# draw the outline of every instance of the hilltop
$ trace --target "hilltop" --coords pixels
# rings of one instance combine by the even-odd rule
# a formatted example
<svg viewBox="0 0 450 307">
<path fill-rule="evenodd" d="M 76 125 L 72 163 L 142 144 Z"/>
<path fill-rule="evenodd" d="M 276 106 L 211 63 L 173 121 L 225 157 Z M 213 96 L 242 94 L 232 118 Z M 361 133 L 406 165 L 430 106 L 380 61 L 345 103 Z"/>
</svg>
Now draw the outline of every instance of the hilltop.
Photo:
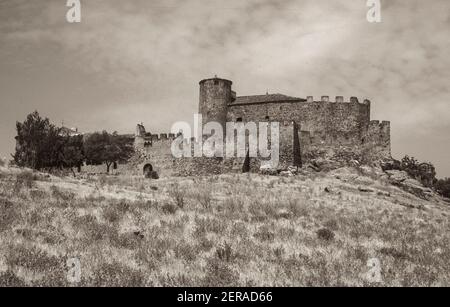
<svg viewBox="0 0 450 307">
<path fill-rule="evenodd" d="M 448 202 L 420 186 L 408 191 L 407 186 L 414 187 L 409 178 L 399 179 L 369 167 L 347 167 L 327 172 L 301 171 L 296 176 L 271 176 L 256 174 L 234 174 L 153 180 L 130 176 L 87 176 L 81 179 L 55 176 L 12 167 L 0 167 L 0 285 L 47 286 L 286 286 L 379 286 L 450 286 L 450 207 Z M 75 258 L 81 265 L 79 283 L 67 278 L 71 271 L 67 264 Z"/>
</svg>

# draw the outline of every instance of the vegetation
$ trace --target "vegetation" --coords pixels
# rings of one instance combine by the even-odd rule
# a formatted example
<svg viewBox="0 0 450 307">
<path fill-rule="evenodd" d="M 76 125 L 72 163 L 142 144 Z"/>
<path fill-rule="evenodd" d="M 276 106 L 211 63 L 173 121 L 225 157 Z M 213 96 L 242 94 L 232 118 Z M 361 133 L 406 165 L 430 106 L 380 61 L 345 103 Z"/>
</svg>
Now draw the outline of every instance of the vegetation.
<svg viewBox="0 0 450 307">
<path fill-rule="evenodd" d="M 125 161 L 131 156 L 134 150 L 132 145 L 129 139 L 116 133 L 110 134 L 105 131 L 98 133 L 94 133 L 85 139 L 82 135 L 71 136 L 64 132 L 64 130 L 51 124 L 48 118 L 42 118 L 37 111 L 29 114 L 23 123 L 17 122 L 16 126 L 17 130 L 17 135 L 16 139 L 17 143 L 16 150 L 14 157 L 15 164 L 21 167 L 26 167 L 37 170 L 44 170 L 51 171 L 55 168 L 62 169 L 71 169 L 74 174 L 73 168 L 79 169 L 84 162 L 91 164 L 101 164 L 106 163 L 108 173 L 112 164 Z"/>
<path fill-rule="evenodd" d="M 450 286 L 450 207 L 435 200 L 425 201 L 372 176 L 365 176 L 352 169 L 340 169 L 319 177 L 310 173 L 287 178 L 249 174 L 226 175 L 197 178 L 164 178 L 145 185 L 146 179 L 141 177 L 105 176 L 102 186 L 96 185 L 100 178 L 94 177 L 89 180 L 63 179 L 11 167 L 1 169 L 0 185 L 0 286 L 379 286 Z M 67 277 L 70 272 L 67 261 L 74 258 L 81 264 L 80 280 L 74 281 Z M 373 258 L 379 259 L 381 280 L 375 281 L 367 277 Z M 361 192 L 357 187 L 363 183 L 370 188 L 371 192 Z"/>
<path fill-rule="evenodd" d="M 134 151 L 132 144 L 126 137 L 117 134 L 117 132 L 110 134 L 105 131 L 101 133 L 97 132 L 92 134 L 86 138 L 84 146 L 85 154 L 87 163 L 90 164 L 96 165 L 105 163 L 107 167 L 107 172 L 109 173 L 111 165 L 118 162 L 122 162 L 126 161 L 130 158 Z"/>
<path fill-rule="evenodd" d="M 420 181 L 424 186 L 431 187 L 435 184 L 436 180 L 436 173 L 435 168 L 432 163 L 426 162 L 421 163 L 413 157 L 406 156 L 401 160 L 400 168 L 408 173 L 412 177 Z"/>
<path fill-rule="evenodd" d="M 446 179 L 441 179 L 436 182 L 435 187 L 436 191 L 441 195 L 445 197 L 450 199 L 450 178 L 444 178 Z"/>
</svg>

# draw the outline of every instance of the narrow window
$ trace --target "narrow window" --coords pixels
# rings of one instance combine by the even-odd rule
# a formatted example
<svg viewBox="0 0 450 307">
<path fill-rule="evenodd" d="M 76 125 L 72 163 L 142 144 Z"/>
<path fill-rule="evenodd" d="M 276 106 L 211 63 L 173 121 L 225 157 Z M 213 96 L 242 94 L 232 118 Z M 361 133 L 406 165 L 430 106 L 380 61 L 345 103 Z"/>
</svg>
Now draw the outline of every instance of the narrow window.
<svg viewBox="0 0 450 307">
<path fill-rule="evenodd" d="M 236 122 L 242 122 L 243 121 L 242 117 L 238 117 L 236 120 Z"/>
</svg>

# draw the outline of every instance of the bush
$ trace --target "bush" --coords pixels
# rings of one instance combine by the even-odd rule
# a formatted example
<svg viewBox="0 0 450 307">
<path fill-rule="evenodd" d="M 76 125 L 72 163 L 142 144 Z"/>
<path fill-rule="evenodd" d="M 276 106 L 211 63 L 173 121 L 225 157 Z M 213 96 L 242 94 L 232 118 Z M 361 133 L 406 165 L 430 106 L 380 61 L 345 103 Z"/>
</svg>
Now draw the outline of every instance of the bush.
<svg viewBox="0 0 450 307">
<path fill-rule="evenodd" d="M 196 199 L 201 205 L 204 209 L 207 209 L 211 207 L 212 197 L 212 193 L 211 189 L 210 189 L 206 187 L 202 188 L 199 188 L 198 192 L 194 194 Z"/>
<path fill-rule="evenodd" d="M 164 213 L 167 214 L 175 214 L 178 208 L 178 207 L 172 204 L 164 204 L 161 208 Z"/>
<path fill-rule="evenodd" d="M 226 242 L 224 242 L 224 243 L 217 247 L 216 250 L 216 254 L 219 260 L 220 259 L 221 261 L 230 262 L 232 259 L 233 254 L 232 250 L 231 245 Z"/>
<path fill-rule="evenodd" d="M 326 241 L 331 241 L 333 240 L 335 235 L 334 235 L 333 231 L 330 230 L 326 228 L 321 228 L 323 229 L 320 229 L 316 232 L 319 239 Z"/>
<path fill-rule="evenodd" d="M 425 162 L 421 163 L 413 157 L 406 156 L 401 160 L 401 170 L 405 171 L 412 177 L 420 181 L 423 185 L 428 187 L 432 187 L 436 181 L 436 174 L 435 167 L 430 162 Z"/>
<path fill-rule="evenodd" d="M 185 203 L 186 190 L 185 189 L 180 187 L 177 183 L 170 186 L 168 191 L 169 195 L 174 201 L 176 205 L 180 208 L 183 208 Z"/>
<path fill-rule="evenodd" d="M 203 280 L 203 285 L 207 287 L 234 287 L 238 286 L 239 282 L 239 274 L 230 266 L 226 263 L 217 259 L 218 258 L 214 258 L 208 260 L 206 267 L 206 274 Z"/>
<path fill-rule="evenodd" d="M 57 201 L 67 202 L 71 201 L 75 199 L 75 195 L 73 192 L 67 191 L 63 191 L 56 186 L 54 185 L 53 184 L 50 188 L 52 195 Z"/>
<path fill-rule="evenodd" d="M 34 181 L 38 179 L 38 176 L 32 172 L 30 171 L 23 171 L 17 175 L 15 185 L 15 189 L 16 191 L 22 189 L 20 188 L 25 187 L 29 189 L 33 188 L 34 184 Z"/>
<path fill-rule="evenodd" d="M 438 193 L 444 197 L 449 198 L 450 198 L 450 178 L 444 178 L 446 179 L 441 179 L 437 181 L 435 185 L 435 189 Z"/>
<path fill-rule="evenodd" d="M 20 216 L 18 211 L 14 204 L 10 201 L 8 199 L 0 198 L 0 232 L 10 229 Z"/>
</svg>

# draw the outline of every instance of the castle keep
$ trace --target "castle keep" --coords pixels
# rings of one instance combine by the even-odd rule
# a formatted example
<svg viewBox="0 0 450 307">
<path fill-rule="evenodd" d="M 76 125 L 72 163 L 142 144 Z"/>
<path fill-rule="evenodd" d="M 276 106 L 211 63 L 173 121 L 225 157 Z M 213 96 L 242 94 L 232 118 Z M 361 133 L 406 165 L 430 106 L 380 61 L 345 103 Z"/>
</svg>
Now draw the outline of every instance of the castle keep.
<svg viewBox="0 0 450 307">
<path fill-rule="evenodd" d="M 280 169 L 319 158 L 326 159 L 340 159 L 379 160 L 390 157 L 390 122 L 370 120 L 370 100 L 359 101 L 357 97 L 352 97 L 346 102 L 342 96 L 336 97 L 333 102 L 328 96 L 322 96 L 319 100 L 309 95 L 306 99 L 278 94 L 271 94 L 248 96 L 238 96 L 232 89 L 232 81 L 215 77 L 200 81 L 199 112 L 203 117 L 203 123 L 214 121 L 225 127 L 226 122 L 280 122 Z M 136 129 L 135 144 L 137 155 L 133 158 L 136 171 L 142 172 L 143 168 L 152 169 L 163 175 L 177 175 L 201 173 L 218 173 L 242 170 L 245 158 L 187 158 L 175 159 L 171 153 L 171 143 L 177 137 L 173 134 L 153 134 L 147 133 L 141 123 Z M 253 157 L 250 162 L 250 169 L 257 172 L 262 162 Z"/>
</svg>

